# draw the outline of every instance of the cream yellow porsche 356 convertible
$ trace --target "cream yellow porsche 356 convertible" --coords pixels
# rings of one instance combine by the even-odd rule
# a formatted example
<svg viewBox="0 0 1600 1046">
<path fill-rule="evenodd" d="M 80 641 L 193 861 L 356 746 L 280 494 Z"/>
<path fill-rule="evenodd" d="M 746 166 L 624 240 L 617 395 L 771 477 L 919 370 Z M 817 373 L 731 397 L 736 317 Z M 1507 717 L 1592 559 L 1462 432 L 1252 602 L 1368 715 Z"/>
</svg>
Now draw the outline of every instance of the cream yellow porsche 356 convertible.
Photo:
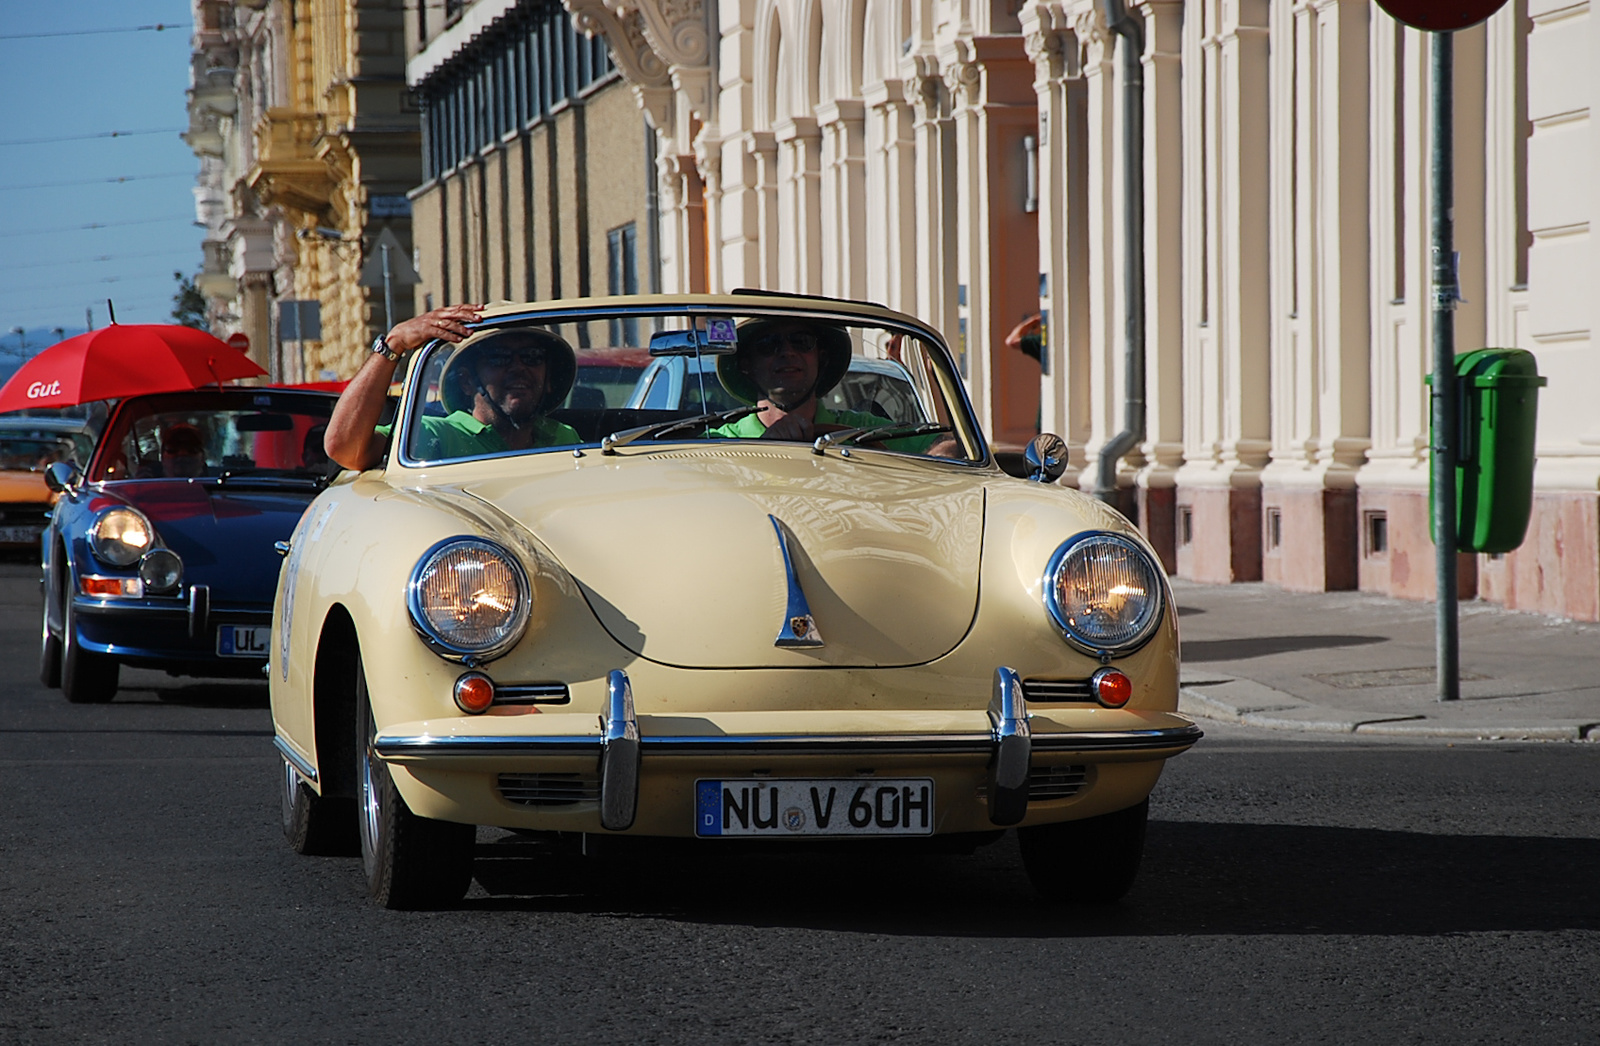
<svg viewBox="0 0 1600 1046">
<path fill-rule="evenodd" d="M 1056 483 L 1065 465 L 1062 441 L 1040 435 L 1026 451 L 1031 482 L 997 468 L 944 340 L 922 321 L 877 306 L 817 298 L 736 293 L 574 300 L 489 308 L 463 342 L 438 341 L 410 354 L 383 461 L 365 472 L 345 471 L 310 505 L 287 543 L 275 604 L 269 673 L 286 836 L 302 854 L 360 848 L 373 897 L 394 909 L 458 903 L 472 883 L 476 825 L 570 837 L 677 837 L 709 851 L 754 840 L 846 847 L 889 837 L 941 837 L 954 846 L 983 844 L 1015 826 L 1027 875 L 1045 899 L 1109 902 L 1129 889 L 1141 861 L 1149 796 L 1166 762 L 1202 736 L 1177 710 L 1179 667 L 1175 606 L 1158 560 L 1134 526 L 1100 502 Z M 724 399 L 703 389 L 674 410 L 574 405 L 575 347 L 643 348 L 656 357 L 690 357 L 695 381 L 717 382 L 739 407 L 696 416 L 694 406 Z M 827 400 L 855 359 L 867 359 L 916 405 Z"/>
</svg>

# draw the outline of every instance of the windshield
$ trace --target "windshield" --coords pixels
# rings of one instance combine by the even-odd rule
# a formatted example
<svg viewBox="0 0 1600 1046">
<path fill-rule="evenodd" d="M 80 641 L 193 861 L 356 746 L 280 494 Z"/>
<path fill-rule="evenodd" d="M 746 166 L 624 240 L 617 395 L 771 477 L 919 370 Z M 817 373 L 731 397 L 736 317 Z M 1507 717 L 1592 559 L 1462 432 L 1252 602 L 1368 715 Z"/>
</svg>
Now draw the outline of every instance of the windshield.
<svg viewBox="0 0 1600 1046">
<path fill-rule="evenodd" d="M 595 445 L 641 447 L 652 442 L 759 440 L 811 444 L 828 435 L 828 446 L 964 461 L 981 460 L 983 447 L 942 344 L 917 330 L 823 314 L 691 313 L 627 313 L 625 321 L 590 312 L 584 321 L 512 324 L 481 330 L 460 345 L 437 344 L 417 361 L 399 446 L 407 462 L 426 463 Z M 602 345 L 594 339 L 631 334 L 634 344 Z M 715 413 L 719 418 L 669 429 L 669 423 Z M 595 379 L 602 359 L 610 366 L 604 382 Z"/>
<path fill-rule="evenodd" d="M 42 471 L 56 461 L 69 461 L 81 464 L 87 461 L 93 446 L 93 438 L 88 432 L 65 432 L 32 431 L 0 433 L 0 471 Z"/>
<path fill-rule="evenodd" d="M 338 470 L 328 459 L 322 444 L 334 397 L 302 393 L 246 392 L 201 392 L 141 398 L 129 401 L 115 414 L 90 480 L 166 478 L 325 478 Z"/>
</svg>

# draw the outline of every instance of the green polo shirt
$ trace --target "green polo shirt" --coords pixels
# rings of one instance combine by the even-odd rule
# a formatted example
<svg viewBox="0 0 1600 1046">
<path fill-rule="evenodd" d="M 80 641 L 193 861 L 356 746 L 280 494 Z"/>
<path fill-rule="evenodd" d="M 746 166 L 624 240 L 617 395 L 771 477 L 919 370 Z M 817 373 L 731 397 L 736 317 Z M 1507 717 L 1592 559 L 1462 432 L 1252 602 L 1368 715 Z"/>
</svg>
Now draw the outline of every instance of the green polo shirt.
<svg viewBox="0 0 1600 1046">
<path fill-rule="evenodd" d="M 850 428 L 874 428 L 894 423 L 890 419 L 874 414 L 852 411 L 834 411 L 819 402 L 814 417 L 814 425 L 840 425 Z M 763 437 L 768 427 L 753 413 L 731 423 L 709 430 L 708 436 L 714 438 L 755 439 Z M 941 435 L 934 434 L 883 441 L 877 445 L 899 452 L 917 454 L 924 453 Z"/>
<path fill-rule="evenodd" d="M 511 449 L 492 425 L 483 423 L 466 411 L 456 411 L 444 417 L 423 416 L 420 420 L 422 430 L 421 437 L 411 449 L 411 456 L 420 460 L 439 460 L 472 457 L 505 452 Z M 560 422 L 541 415 L 533 422 L 533 448 L 580 444 L 581 440 L 576 430 Z M 392 434 L 392 425 L 376 426 L 375 431 L 387 438 Z"/>
</svg>

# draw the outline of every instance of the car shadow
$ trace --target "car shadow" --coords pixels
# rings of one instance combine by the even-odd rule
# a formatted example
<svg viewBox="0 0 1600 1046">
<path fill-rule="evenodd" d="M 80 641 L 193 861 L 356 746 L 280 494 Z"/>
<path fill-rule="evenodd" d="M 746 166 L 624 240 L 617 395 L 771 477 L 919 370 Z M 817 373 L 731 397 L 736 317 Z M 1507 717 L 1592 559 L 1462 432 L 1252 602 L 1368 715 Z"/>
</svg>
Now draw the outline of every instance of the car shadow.
<svg viewBox="0 0 1600 1046">
<path fill-rule="evenodd" d="M 261 682 L 175 681 L 171 683 L 145 687 L 137 683 L 126 685 L 118 692 L 115 702 L 125 704 L 161 704 L 200 708 L 229 709 L 263 709 L 269 707 L 269 693 L 267 685 Z"/>
<path fill-rule="evenodd" d="M 1389 642 L 1388 637 L 1349 635 L 1290 635 L 1218 640 L 1181 640 L 1181 657 L 1184 662 L 1214 662 L 1233 661 L 1310 650 L 1360 646 Z"/>
<path fill-rule="evenodd" d="M 1600 840 L 1541 837 L 1466 836 L 1337 827 L 1152 821 L 1141 876 L 1125 900 L 1103 907 L 1041 903 L 1022 873 L 1014 835 L 969 857 L 808 853 L 719 856 L 705 851 L 686 857 L 684 848 L 640 849 L 626 862 L 569 857 L 501 862 L 479 859 L 477 875 L 487 895 L 466 901 L 467 908 L 577 912 L 608 918 L 654 918 L 704 924 L 774 926 L 907 936 L 1052 937 L 1293 934 L 1393 936 L 1600 929 L 1600 891 L 1592 870 L 1600 864 Z M 1094 857 L 1086 853 L 1082 868 L 1061 885 L 1063 900 L 1094 895 Z"/>
</svg>

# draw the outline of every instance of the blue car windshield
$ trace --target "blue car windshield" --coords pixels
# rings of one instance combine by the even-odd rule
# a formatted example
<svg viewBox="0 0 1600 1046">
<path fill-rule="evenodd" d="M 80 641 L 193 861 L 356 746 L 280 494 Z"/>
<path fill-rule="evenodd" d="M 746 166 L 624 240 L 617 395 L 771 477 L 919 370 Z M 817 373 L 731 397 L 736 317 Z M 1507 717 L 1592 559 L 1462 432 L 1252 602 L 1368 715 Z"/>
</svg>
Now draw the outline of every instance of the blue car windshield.
<svg viewBox="0 0 1600 1046">
<path fill-rule="evenodd" d="M 334 398 L 315 394 L 240 390 L 145 397 L 127 402 L 114 414 L 91 473 L 90 480 L 285 477 L 325 478 L 337 471 L 322 446 Z"/>
</svg>

